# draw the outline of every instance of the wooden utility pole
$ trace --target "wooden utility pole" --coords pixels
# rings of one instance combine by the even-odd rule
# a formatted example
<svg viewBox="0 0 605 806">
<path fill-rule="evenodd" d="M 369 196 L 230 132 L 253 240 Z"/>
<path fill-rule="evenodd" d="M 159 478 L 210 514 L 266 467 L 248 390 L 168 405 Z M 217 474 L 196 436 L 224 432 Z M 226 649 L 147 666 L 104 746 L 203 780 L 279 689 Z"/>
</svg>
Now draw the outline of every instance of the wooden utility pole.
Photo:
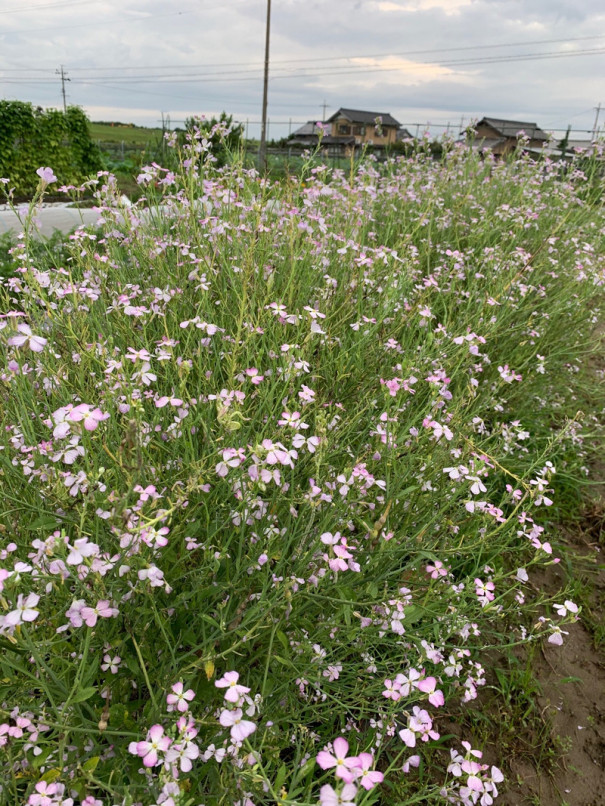
<svg viewBox="0 0 605 806">
<path fill-rule="evenodd" d="M 595 120 L 593 128 L 592 137 L 593 140 L 596 140 L 598 131 L 598 122 L 600 114 L 601 108 L 601 102 L 595 108 L 596 113 Z"/>
<path fill-rule="evenodd" d="M 268 81 L 269 65 L 270 20 L 271 14 L 271 0 L 267 0 L 266 34 L 265 43 L 264 77 L 263 86 L 262 116 L 261 135 L 258 158 L 260 171 L 265 172 L 267 167 L 266 154 L 267 124 Z"/>
<path fill-rule="evenodd" d="M 55 71 L 57 75 L 60 75 L 62 88 L 62 94 L 63 100 L 64 112 L 66 112 L 66 100 L 65 81 L 70 81 L 64 69 L 63 65 L 61 65 L 60 70 Z"/>
</svg>

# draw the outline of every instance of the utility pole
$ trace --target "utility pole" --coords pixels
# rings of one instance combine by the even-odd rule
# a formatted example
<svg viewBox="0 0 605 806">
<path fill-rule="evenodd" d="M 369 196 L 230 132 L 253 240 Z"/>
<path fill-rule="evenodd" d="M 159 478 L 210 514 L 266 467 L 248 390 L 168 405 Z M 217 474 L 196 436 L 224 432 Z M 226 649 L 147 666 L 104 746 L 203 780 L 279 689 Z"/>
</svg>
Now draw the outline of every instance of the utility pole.
<svg viewBox="0 0 605 806">
<path fill-rule="evenodd" d="M 267 0 L 266 32 L 265 45 L 264 75 L 263 86 L 262 116 L 261 137 L 258 156 L 259 170 L 262 172 L 266 171 L 267 164 L 266 157 L 267 121 L 268 82 L 269 64 L 270 21 L 271 13 L 271 0 Z"/>
<path fill-rule="evenodd" d="M 601 108 L 601 103 L 599 103 L 595 109 L 596 113 L 595 120 L 593 128 L 592 137 L 593 140 L 596 140 L 597 136 L 598 128 L 598 122 L 600 114 Z"/>
<path fill-rule="evenodd" d="M 323 109 L 322 116 L 322 122 L 325 122 L 326 114 L 326 109 L 328 105 L 325 99 L 324 100 L 322 106 L 322 111 Z"/>
<path fill-rule="evenodd" d="M 65 81 L 71 81 L 69 80 L 62 64 L 59 71 L 59 69 L 55 71 L 57 75 L 60 75 L 62 88 L 62 94 L 63 100 L 64 112 L 66 112 L 66 98 L 65 85 Z"/>
</svg>

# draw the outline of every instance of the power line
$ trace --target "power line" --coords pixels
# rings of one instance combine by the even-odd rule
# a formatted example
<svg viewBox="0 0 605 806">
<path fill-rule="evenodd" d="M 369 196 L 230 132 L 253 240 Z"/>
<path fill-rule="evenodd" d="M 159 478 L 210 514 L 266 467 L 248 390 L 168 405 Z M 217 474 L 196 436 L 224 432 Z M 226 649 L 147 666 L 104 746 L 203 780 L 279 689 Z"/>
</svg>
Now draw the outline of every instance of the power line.
<svg viewBox="0 0 605 806">
<path fill-rule="evenodd" d="M 438 62 L 418 62 L 413 65 L 413 70 L 442 68 L 449 67 L 483 65 L 529 61 L 565 59 L 580 56 L 600 55 L 605 54 L 605 47 L 596 49 L 572 51 L 566 53 L 554 52 L 454 60 Z M 158 75 L 146 77 L 124 77 L 114 76 L 109 79 L 134 86 L 144 83 L 181 84 L 206 82 L 211 83 L 218 83 L 244 81 L 259 81 L 259 75 L 249 76 L 250 71 L 217 71 L 218 72 L 180 75 Z M 367 73 L 405 72 L 406 66 L 389 67 L 383 66 L 368 67 L 352 65 L 348 67 L 340 67 L 327 71 L 322 68 L 309 68 L 302 71 L 290 71 L 271 76 L 271 80 L 295 78 L 310 78 L 324 76 L 369 74 Z M 73 79 L 79 83 L 86 83 L 94 87 L 98 81 L 93 77 Z M 239 72 L 246 72 L 242 77 Z M 105 76 L 100 80 L 106 80 Z"/>
<path fill-rule="evenodd" d="M 250 70 L 229 70 L 204 73 L 161 73 L 142 76 L 90 76 L 75 78 L 75 82 L 88 84 L 92 86 L 108 79 L 133 86 L 137 86 L 142 83 L 159 83 L 172 84 L 197 83 L 201 80 L 220 82 L 229 81 L 257 81 L 259 76 L 250 76 Z M 445 60 L 440 62 L 415 62 L 412 69 L 432 69 L 444 67 L 507 63 L 553 59 L 571 58 L 579 56 L 598 55 L 605 53 L 605 47 L 563 52 L 555 51 L 520 54 L 507 54 L 499 56 L 456 59 Z M 272 74 L 272 79 L 316 77 L 322 75 L 349 75 L 379 72 L 398 72 L 407 70 L 405 66 L 388 67 L 383 65 L 369 66 L 354 64 L 327 68 L 313 67 L 288 70 Z M 18 82 L 19 78 L 7 79 L 7 81 Z M 31 81 L 28 76 L 22 80 Z"/>
<path fill-rule="evenodd" d="M 103 22 L 98 22 L 67 26 L 61 26 L 27 29 L 16 29 L 5 31 L 9 35 L 25 33 L 31 33 L 61 30 L 61 31 L 95 27 L 107 25 L 123 27 L 125 25 L 133 23 L 146 22 L 153 19 L 185 15 L 194 13 L 194 9 L 187 11 L 181 11 L 164 14 L 156 14 L 134 19 L 122 18 L 119 23 L 114 20 Z M 224 6 L 214 6 L 213 8 Z"/>
<path fill-rule="evenodd" d="M 292 59 L 272 59 L 272 65 L 282 65 L 313 62 L 327 62 L 356 59 L 375 58 L 384 58 L 390 56 L 408 56 L 467 51 L 546 44 L 566 43 L 599 39 L 605 39 L 605 35 L 552 39 L 522 41 L 494 44 L 447 47 L 402 51 L 385 54 L 385 52 L 369 54 L 361 54 L 357 53 L 339 56 L 321 57 L 308 57 Z M 106 67 L 70 67 L 71 72 L 90 72 L 114 70 L 136 70 L 191 69 L 217 67 L 244 67 L 249 69 L 255 65 L 262 70 L 262 62 L 216 62 L 187 65 L 180 64 L 136 66 L 131 65 Z M 4 72 L 43 72 L 46 68 L 0 68 Z M 155 15 L 153 16 L 169 16 L 173 15 Z M 112 78 L 111 75 L 103 78 Z M 181 13 L 193 13 L 191 12 L 177 12 Z"/>
<path fill-rule="evenodd" d="M 0 11 L 0 14 L 7 14 L 27 12 L 48 8 L 56 8 L 80 5 L 89 5 L 95 2 L 99 2 L 99 0 L 69 0 L 69 2 L 47 3 L 34 6 L 28 6 L 16 9 L 12 9 L 3 11 Z"/>
</svg>

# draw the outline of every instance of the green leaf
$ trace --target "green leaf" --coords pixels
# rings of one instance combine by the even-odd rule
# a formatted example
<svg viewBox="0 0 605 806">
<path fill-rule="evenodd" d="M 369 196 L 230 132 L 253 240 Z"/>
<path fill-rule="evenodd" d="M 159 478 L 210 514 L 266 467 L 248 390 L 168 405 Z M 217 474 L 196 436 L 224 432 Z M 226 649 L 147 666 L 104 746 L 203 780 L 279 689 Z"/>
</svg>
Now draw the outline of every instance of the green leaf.
<svg viewBox="0 0 605 806">
<path fill-rule="evenodd" d="M 286 666 L 290 668 L 295 668 L 293 664 L 288 660 L 276 655 L 273 655 L 273 659 L 275 660 L 282 665 Z"/>
<path fill-rule="evenodd" d="M 54 768 L 49 770 L 42 776 L 41 780 L 47 783 L 51 783 L 58 779 L 61 774 L 61 770 Z"/>
<path fill-rule="evenodd" d="M 419 620 L 422 616 L 425 610 L 419 606 L 415 605 L 410 605 L 412 606 L 405 607 L 405 624 L 413 624 Z"/>
<path fill-rule="evenodd" d="M 94 772 L 99 762 L 100 758 L 99 756 L 89 758 L 82 766 L 82 769 L 87 772 Z"/>
<path fill-rule="evenodd" d="M 31 531 L 39 529 L 54 529 L 57 525 L 57 518 L 53 516 L 49 515 L 42 515 L 34 520 L 28 525 L 25 524 L 25 528 Z"/>
<path fill-rule="evenodd" d="M 94 686 L 82 688 L 72 699 L 71 702 L 74 703 L 78 703 L 83 702 L 87 700 L 95 694 L 97 690 Z"/>
<path fill-rule="evenodd" d="M 287 772 L 287 768 L 284 763 L 280 768 L 276 776 L 274 783 L 274 789 L 278 794 L 284 784 L 286 777 Z"/>
</svg>

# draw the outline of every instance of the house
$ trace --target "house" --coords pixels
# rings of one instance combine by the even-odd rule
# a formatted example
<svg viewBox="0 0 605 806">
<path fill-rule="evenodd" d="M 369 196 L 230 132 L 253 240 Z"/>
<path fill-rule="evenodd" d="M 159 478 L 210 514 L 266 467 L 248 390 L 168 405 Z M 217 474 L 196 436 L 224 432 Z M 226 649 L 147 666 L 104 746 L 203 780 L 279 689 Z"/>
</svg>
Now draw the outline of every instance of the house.
<svg viewBox="0 0 605 806">
<path fill-rule="evenodd" d="M 322 124 L 321 148 L 330 156 L 350 156 L 358 147 L 371 146 L 375 149 L 381 150 L 403 138 L 399 134 L 401 126 L 390 114 L 341 108 Z M 289 140 L 292 144 L 298 144 L 305 147 L 317 147 L 320 137 L 320 126 L 313 121 L 309 121 L 290 135 Z M 412 136 L 405 129 L 403 137 Z"/>
<path fill-rule="evenodd" d="M 475 146 L 479 148 L 492 151 L 495 156 L 503 156 L 516 148 L 520 137 L 525 136 L 528 140 L 528 148 L 533 149 L 541 148 L 548 141 L 548 135 L 534 122 L 506 120 L 489 117 L 484 117 L 467 132 L 467 138 L 471 134 Z"/>
<path fill-rule="evenodd" d="M 411 140 L 415 139 L 408 129 L 404 127 L 400 127 L 397 132 L 396 137 L 396 142 L 401 142 L 407 140 Z"/>
<path fill-rule="evenodd" d="M 292 144 L 297 143 L 306 147 L 312 147 L 317 145 L 320 132 L 320 128 L 316 122 L 312 121 L 308 121 L 288 136 L 288 139 Z"/>
<path fill-rule="evenodd" d="M 328 157 L 349 156 L 355 145 L 355 138 L 352 136 L 333 136 L 329 133 L 330 127 L 326 124 L 319 124 L 312 121 L 308 121 L 290 135 L 287 141 L 293 146 L 297 145 L 303 148 L 308 148 L 315 149 L 319 144 L 321 134 L 321 146 L 322 152 Z"/>
<path fill-rule="evenodd" d="M 370 145 L 380 147 L 385 147 L 396 142 L 397 134 L 401 124 L 388 113 L 373 112 L 341 108 L 325 122 L 330 127 L 330 133 L 332 137 L 353 136 L 355 145 Z"/>
</svg>

